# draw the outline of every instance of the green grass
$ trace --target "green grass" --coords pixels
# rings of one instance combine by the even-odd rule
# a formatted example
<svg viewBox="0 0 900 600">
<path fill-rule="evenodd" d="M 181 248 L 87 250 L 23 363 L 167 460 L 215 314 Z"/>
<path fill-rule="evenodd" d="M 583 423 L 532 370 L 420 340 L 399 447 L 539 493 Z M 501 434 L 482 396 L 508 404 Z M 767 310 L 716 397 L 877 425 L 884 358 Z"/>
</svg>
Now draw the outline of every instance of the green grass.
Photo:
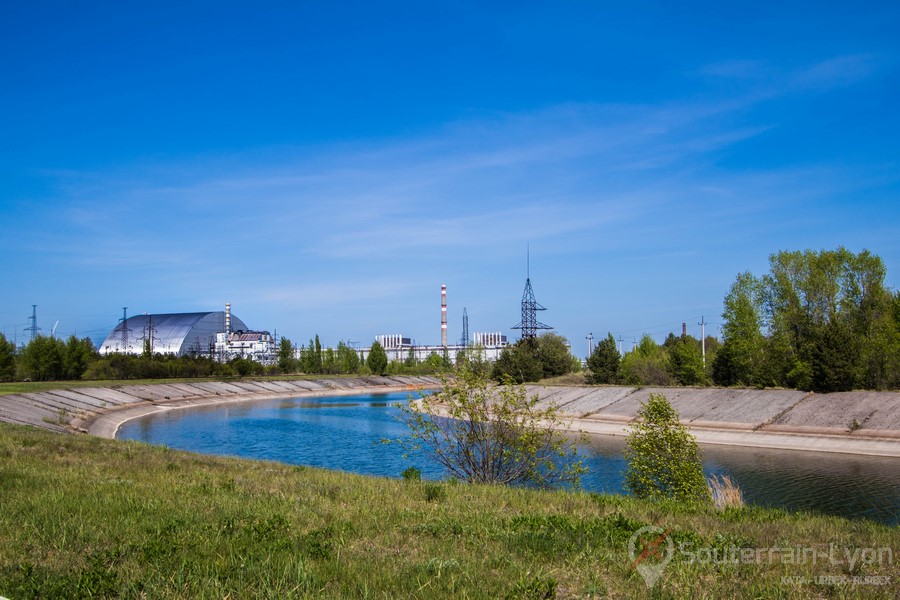
<svg viewBox="0 0 900 600">
<path fill-rule="evenodd" d="M 62 435 L 0 423 L 0 596 L 11 598 L 319 598 L 546 598 L 592 597 L 719 598 L 894 598 L 900 586 L 900 528 L 860 521 L 750 508 L 719 513 L 707 508 L 645 502 L 623 496 L 533 491 L 500 487 L 383 479 L 265 462 L 209 457 L 135 443 Z M 892 547 L 894 564 L 837 566 L 821 561 L 815 564 L 692 565 L 676 557 L 651 592 L 631 567 L 626 548 L 629 535 L 648 523 L 672 529 L 672 540 L 699 548 L 835 545 L 839 548 Z M 893 577 L 891 585 L 853 587 L 830 579 L 803 584 L 781 578 L 846 575 Z"/>
</svg>

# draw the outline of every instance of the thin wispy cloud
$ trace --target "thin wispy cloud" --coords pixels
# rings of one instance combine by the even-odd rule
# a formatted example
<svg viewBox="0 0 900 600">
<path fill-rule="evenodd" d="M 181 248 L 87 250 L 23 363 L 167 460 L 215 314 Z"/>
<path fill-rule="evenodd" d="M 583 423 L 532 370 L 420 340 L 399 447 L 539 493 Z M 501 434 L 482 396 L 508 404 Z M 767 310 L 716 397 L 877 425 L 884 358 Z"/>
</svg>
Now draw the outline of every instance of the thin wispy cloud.
<svg viewBox="0 0 900 600">
<path fill-rule="evenodd" d="M 54 128 L 34 118 L 25 136 L 46 151 L 27 166 L 40 185 L 15 192 L 14 228 L 9 235 L 14 276 L 49 294 L 55 291 L 41 280 L 63 279 L 102 292 L 96 303 L 151 307 L 155 310 L 206 309 L 231 299 L 238 314 L 253 314 L 285 334 L 364 337 L 410 322 L 405 334 L 425 339 L 434 315 L 424 307 L 420 322 L 412 307 L 433 301 L 432 287 L 443 281 L 492 329 L 515 323 L 524 249 L 531 242 L 540 271 L 540 299 L 558 311 L 549 318 L 565 335 L 601 318 L 632 322 L 638 316 L 618 317 L 615 310 L 671 311 L 711 305 L 710 296 L 755 256 L 786 247 L 860 240 L 871 230 L 888 241 L 886 218 L 875 228 L 862 227 L 841 204 L 883 203 L 899 184 L 896 152 L 861 149 L 859 161 L 829 147 L 830 138 L 844 133 L 843 122 L 822 134 L 816 120 L 831 114 L 830 99 L 891 75 L 891 51 L 861 44 L 814 44 L 801 56 L 766 50 L 756 29 L 735 43 L 713 37 L 690 50 L 691 41 L 666 32 L 656 48 L 652 41 L 611 29 L 595 15 L 567 31 L 582 38 L 570 49 L 564 35 L 545 40 L 548 30 L 537 9 L 489 19 L 504 31 L 501 41 L 484 38 L 463 69 L 442 55 L 431 73 L 376 68 L 377 74 L 344 72 L 362 49 L 349 40 L 348 54 L 318 73 L 271 57 L 280 74 L 296 67 L 301 85 L 280 75 L 272 88 L 263 78 L 249 82 L 228 64 L 227 79 L 255 92 L 232 101 L 210 79 L 184 83 L 185 105 L 170 107 L 155 96 L 142 106 L 105 106 L 114 116 L 92 115 L 112 131 L 136 114 L 146 114 L 155 124 L 95 139 L 90 119 L 60 128 L 75 138 L 59 154 L 81 157 L 79 143 L 95 155 L 82 161 L 53 154 Z M 73 114 L 53 97 L 47 100 L 47 113 Z M 775 35 L 798 36 L 793 28 L 764 24 Z M 100 72 L 92 85 L 104 87 L 109 74 Z"/>
</svg>

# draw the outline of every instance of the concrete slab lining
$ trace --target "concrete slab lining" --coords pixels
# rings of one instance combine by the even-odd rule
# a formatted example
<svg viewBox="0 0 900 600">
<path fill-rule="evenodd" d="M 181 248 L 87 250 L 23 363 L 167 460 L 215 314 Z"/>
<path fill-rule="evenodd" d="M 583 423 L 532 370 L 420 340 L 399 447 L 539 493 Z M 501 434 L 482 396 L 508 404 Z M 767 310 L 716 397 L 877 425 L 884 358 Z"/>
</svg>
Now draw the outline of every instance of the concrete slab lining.
<svg viewBox="0 0 900 600">
<path fill-rule="evenodd" d="M 900 392 L 852 392 L 829 394 L 813 394 L 790 390 L 763 390 L 707 388 L 638 388 L 623 386 L 527 386 L 527 393 L 539 395 L 542 404 L 555 404 L 562 414 L 590 432 L 622 434 L 650 393 L 663 393 L 679 412 L 681 418 L 703 442 L 710 443 L 900 456 Z M 98 423 L 98 431 L 107 431 L 111 423 L 119 423 L 154 410 L 169 410 L 180 407 L 280 398 L 397 391 L 440 387 L 439 378 L 406 376 L 374 377 L 232 382 L 206 382 L 124 386 L 119 388 L 82 388 L 0 396 L 0 421 L 36 426 L 57 431 L 74 431 Z M 61 418 L 72 421 L 68 429 L 60 424 Z"/>
</svg>

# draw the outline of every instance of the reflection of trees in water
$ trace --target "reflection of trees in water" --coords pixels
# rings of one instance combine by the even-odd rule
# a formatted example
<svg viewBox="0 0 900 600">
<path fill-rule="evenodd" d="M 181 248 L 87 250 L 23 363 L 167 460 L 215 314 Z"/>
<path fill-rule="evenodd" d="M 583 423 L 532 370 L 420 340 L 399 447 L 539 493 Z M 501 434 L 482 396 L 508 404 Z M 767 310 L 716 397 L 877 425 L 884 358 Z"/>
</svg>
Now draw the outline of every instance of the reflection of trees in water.
<svg viewBox="0 0 900 600">
<path fill-rule="evenodd" d="M 900 460 L 890 458 L 767 449 L 760 449 L 715 445 L 701 446 L 706 474 L 728 474 L 738 482 L 748 503 L 792 510 L 807 510 L 849 516 L 862 516 L 893 524 L 900 522 Z M 584 486 L 591 490 L 619 493 L 625 464 L 622 454 L 625 447 L 624 437 L 596 436 L 591 439 L 590 451 L 595 458 L 589 465 L 592 470 Z"/>
<path fill-rule="evenodd" d="M 720 446 L 714 447 L 706 446 L 704 450 L 709 470 L 732 474 L 743 490 L 748 503 L 798 510 L 810 510 L 833 514 L 868 517 L 894 524 L 898 523 L 900 512 L 900 461 L 888 458 L 791 451 L 746 449 Z"/>
</svg>

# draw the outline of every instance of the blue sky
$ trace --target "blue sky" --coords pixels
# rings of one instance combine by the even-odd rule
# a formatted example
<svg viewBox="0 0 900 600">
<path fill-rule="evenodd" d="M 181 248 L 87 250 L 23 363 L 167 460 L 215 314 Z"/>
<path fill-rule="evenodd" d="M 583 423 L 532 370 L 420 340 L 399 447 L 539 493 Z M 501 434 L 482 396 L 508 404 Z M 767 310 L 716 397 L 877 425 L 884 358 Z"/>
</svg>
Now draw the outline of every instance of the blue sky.
<svg viewBox="0 0 900 600">
<path fill-rule="evenodd" d="M 797 249 L 866 248 L 885 259 L 890 287 L 900 286 L 900 7 L 895 3 L 734 3 L 666 2 L 465 3 L 161 2 L 139 8 L 116 2 L 5 3 L 0 9 L 0 206 L 5 276 L 0 295 L 0 332 L 21 339 L 34 303 L 40 328 L 101 340 L 128 306 L 129 314 L 221 310 L 226 301 L 250 327 L 269 329 L 301 343 L 318 332 L 326 345 L 345 340 L 367 343 L 378 333 L 402 333 L 424 344 L 440 342 L 440 284 L 448 284 L 450 339 L 460 337 L 462 307 L 467 307 L 472 332 L 503 330 L 515 339 L 529 243 L 536 298 L 549 309 L 540 316 L 584 353 L 586 334 L 624 336 L 626 348 L 645 331 L 660 339 L 686 322 L 696 336 L 702 315 L 716 334 L 724 296 L 738 271 L 766 272 L 770 253 Z"/>
</svg>

